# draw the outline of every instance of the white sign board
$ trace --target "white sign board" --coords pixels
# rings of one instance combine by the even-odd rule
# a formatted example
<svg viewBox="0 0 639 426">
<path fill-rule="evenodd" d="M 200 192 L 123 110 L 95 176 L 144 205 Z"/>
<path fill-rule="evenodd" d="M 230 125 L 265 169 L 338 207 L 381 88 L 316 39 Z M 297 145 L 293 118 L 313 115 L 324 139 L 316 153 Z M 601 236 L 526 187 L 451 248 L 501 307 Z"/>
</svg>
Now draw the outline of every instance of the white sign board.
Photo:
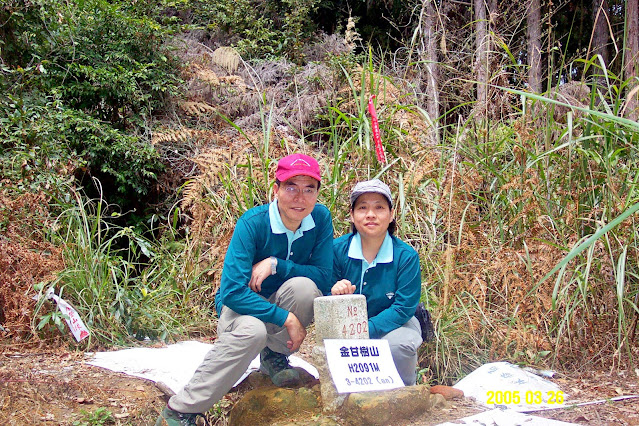
<svg viewBox="0 0 639 426">
<path fill-rule="evenodd" d="M 395 389 L 404 386 L 403 382 L 396 369 L 390 350 L 388 341 L 379 339 L 325 339 L 324 342 L 329 370 L 338 393 L 347 393 Z"/>
</svg>

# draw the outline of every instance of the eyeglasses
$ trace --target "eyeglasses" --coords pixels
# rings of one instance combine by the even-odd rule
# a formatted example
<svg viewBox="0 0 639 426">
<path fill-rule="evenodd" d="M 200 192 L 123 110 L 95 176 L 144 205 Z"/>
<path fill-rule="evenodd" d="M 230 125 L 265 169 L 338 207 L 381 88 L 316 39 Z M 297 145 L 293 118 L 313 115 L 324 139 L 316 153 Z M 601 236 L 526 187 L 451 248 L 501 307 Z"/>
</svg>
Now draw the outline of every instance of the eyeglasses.
<svg viewBox="0 0 639 426">
<path fill-rule="evenodd" d="M 301 189 L 293 186 L 286 186 L 284 189 L 285 193 L 289 196 L 294 196 L 301 193 L 303 196 L 310 197 L 316 195 L 318 191 L 317 190 L 316 188 L 310 188 L 306 187 Z"/>
</svg>

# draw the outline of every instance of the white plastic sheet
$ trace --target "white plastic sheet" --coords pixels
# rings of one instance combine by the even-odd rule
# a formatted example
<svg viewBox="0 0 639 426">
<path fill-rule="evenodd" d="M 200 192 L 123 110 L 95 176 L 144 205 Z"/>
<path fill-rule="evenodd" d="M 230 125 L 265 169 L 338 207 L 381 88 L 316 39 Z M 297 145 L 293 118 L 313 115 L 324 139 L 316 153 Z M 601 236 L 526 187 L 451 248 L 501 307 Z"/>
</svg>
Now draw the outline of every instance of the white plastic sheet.
<svg viewBox="0 0 639 426">
<path fill-rule="evenodd" d="M 506 408 L 520 412 L 535 411 L 542 409 L 552 409 L 562 407 L 567 396 L 555 383 L 524 370 L 508 362 L 496 362 L 483 365 L 458 382 L 453 387 L 462 390 L 466 397 L 472 397 L 484 405 L 491 408 Z"/>
<path fill-rule="evenodd" d="M 496 362 L 483 365 L 458 382 L 453 387 L 462 390 L 466 397 L 471 397 L 485 406 L 493 409 L 451 422 L 443 423 L 437 426 L 473 425 L 511 426 L 515 425 L 530 426 L 551 426 L 574 425 L 573 423 L 568 423 L 526 414 L 529 411 L 536 411 L 559 408 L 563 407 L 566 396 L 556 384 L 517 366 L 507 362 Z M 548 376 L 549 371 L 543 371 L 544 375 Z"/>
<path fill-rule="evenodd" d="M 179 392 L 188 382 L 212 346 L 198 341 L 184 341 L 161 348 L 133 348 L 110 352 L 102 352 L 91 354 L 88 364 L 146 379 L 156 382 L 162 382 L 175 392 Z M 294 367 L 300 367 L 307 371 L 316 378 L 320 377 L 318 371 L 310 364 L 296 356 L 289 356 L 289 363 Z M 259 370 L 260 363 L 259 355 L 252 362 L 248 369 L 235 385 L 241 383 L 251 372 Z"/>
</svg>

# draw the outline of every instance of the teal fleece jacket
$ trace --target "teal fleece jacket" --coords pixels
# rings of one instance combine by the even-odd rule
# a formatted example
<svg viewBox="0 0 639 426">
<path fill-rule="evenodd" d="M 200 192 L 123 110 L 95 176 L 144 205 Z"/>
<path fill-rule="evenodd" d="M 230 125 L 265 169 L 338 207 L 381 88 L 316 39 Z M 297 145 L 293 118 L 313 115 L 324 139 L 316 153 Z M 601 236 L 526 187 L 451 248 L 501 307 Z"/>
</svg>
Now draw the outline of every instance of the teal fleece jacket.
<svg viewBox="0 0 639 426">
<path fill-rule="evenodd" d="M 368 313 L 369 337 L 373 339 L 380 338 L 391 331 L 403 326 L 415 313 L 421 292 L 421 273 L 418 253 L 412 247 L 392 235 L 393 261 L 389 263 L 379 263 L 374 267 L 367 269 L 362 279 L 362 260 L 348 257 L 349 249 L 354 234 L 350 233 L 334 240 L 333 245 L 333 260 L 334 264 L 332 284 L 342 279 L 347 279 L 357 287 L 354 294 L 363 294 L 366 298 Z"/>
<path fill-rule="evenodd" d="M 311 229 L 304 231 L 302 236 L 293 241 L 290 255 L 288 251 L 288 240 L 286 234 L 276 234 L 272 232 L 269 215 L 269 204 L 251 208 L 241 216 L 237 223 L 225 257 L 220 287 L 215 297 L 216 310 L 219 316 L 223 305 L 242 315 L 251 315 L 265 322 L 283 326 L 289 312 L 266 300 L 288 279 L 301 276 L 310 278 L 322 293 L 330 292 L 330 278 L 331 274 L 333 229 L 331 215 L 328 209 L 320 204 L 316 204 L 311 214 L 315 226 Z M 266 278 L 263 282 L 259 294 L 251 290 L 248 285 L 251 277 L 253 265 L 271 256 L 277 257 L 277 273 Z"/>
</svg>

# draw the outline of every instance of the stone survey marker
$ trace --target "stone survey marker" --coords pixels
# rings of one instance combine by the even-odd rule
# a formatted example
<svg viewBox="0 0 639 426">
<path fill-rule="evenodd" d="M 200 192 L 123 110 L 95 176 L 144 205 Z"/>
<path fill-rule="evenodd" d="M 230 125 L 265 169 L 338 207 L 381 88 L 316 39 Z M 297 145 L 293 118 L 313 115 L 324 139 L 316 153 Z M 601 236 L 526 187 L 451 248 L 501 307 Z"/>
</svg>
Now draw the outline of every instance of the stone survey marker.
<svg viewBox="0 0 639 426">
<path fill-rule="evenodd" d="M 365 295 L 350 295 L 330 296 L 315 298 L 314 305 L 316 343 L 323 347 L 323 353 L 327 360 L 321 362 L 328 365 L 331 374 L 327 377 L 339 393 L 391 389 L 404 386 L 394 366 L 388 345 L 386 341 L 368 340 L 369 345 L 356 343 L 348 344 L 349 340 L 369 339 L 367 309 Z M 320 370 L 320 383 L 324 379 Z M 383 352 L 380 358 L 380 348 Z"/>
<path fill-rule="evenodd" d="M 368 339 L 368 320 L 365 296 L 361 295 L 342 295 L 340 296 L 331 296 L 319 297 L 314 300 L 315 339 L 316 345 L 313 350 L 313 359 L 319 374 L 322 403 L 324 411 L 334 412 L 341 408 L 349 394 L 339 394 L 334 384 L 328 365 L 324 340 L 345 338 L 356 339 Z"/>
<path fill-rule="evenodd" d="M 341 413 L 349 424 L 385 425 L 397 420 L 426 415 L 434 405 L 444 403 L 442 395 L 430 395 L 428 386 L 409 386 L 391 390 L 355 393 L 338 393 L 328 365 L 324 339 L 369 339 L 368 320 L 365 295 L 341 295 L 316 298 L 314 302 L 316 345 L 313 351 L 313 360 L 319 372 L 322 407 L 325 413 Z"/>
<path fill-rule="evenodd" d="M 328 296 L 316 298 L 314 302 L 314 309 L 316 340 L 318 344 L 323 344 L 324 339 L 369 339 L 367 309 L 365 296 L 361 295 L 342 295 L 340 296 Z"/>
</svg>

